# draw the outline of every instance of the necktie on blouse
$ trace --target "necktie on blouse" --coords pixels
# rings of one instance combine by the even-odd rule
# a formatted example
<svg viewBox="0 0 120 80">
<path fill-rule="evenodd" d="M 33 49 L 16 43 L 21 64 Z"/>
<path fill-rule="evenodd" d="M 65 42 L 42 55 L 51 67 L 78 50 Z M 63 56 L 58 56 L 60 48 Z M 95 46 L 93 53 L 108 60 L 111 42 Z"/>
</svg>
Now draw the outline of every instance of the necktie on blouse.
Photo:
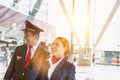
<svg viewBox="0 0 120 80">
<path fill-rule="evenodd" d="M 32 46 L 29 46 L 28 54 L 27 55 L 25 64 L 24 68 L 26 69 L 28 66 L 30 62 L 31 58 L 31 52 Z"/>
</svg>

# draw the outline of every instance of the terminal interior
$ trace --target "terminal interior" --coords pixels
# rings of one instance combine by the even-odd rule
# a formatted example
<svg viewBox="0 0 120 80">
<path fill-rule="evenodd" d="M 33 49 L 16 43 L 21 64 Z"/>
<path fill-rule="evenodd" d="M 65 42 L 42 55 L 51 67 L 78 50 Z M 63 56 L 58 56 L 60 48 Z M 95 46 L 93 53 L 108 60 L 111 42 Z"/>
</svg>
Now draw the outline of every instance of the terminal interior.
<svg viewBox="0 0 120 80">
<path fill-rule="evenodd" d="M 22 45 L 24 43 L 23 36 L 24 35 L 22 31 L 25 27 L 25 23 L 24 25 L 25 20 L 28 20 L 35 24 L 44 30 L 44 33 L 41 33 L 40 38 L 41 43 L 49 52 L 50 50 L 50 45 L 53 40 L 58 36 L 62 36 L 66 37 L 69 41 L 70 45 L 70 50 L 71 54 L 70 56 L 70 60 L 76 67 L 76 80 L 119 80 L 120 78 L 119 73 L 120 75 L 120 35 L 119 37 L 120 29 L 120 0 L 0 0 L 0 80 L 2 80 L 2 79 L 9 64 L 5 59 L 5 48 L 6 46 L 10 46 L 10 50 L 11 54 L 9 55 L 10 57 L 8 62 L 10 61 L 15 49 L 18 45 Z"/>
</svg>

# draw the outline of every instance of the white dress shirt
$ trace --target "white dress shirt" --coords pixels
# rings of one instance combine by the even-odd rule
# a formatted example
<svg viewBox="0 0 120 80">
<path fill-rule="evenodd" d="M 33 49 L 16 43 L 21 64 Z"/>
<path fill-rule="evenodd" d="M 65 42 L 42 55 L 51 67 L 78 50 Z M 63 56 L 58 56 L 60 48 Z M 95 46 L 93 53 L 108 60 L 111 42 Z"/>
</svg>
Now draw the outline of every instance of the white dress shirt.
<svg viewBox="0 0 120 80">
<path fill-rule="evenodd" d="M 39 45 L 39 44 L 36 45 L 32 47 L 32 49 L 31 49 L 31 60 L 34 55 L 34 54 Z M 28 51 L 29 51 L 29 46 L 27 46 L 28 49 L 27 49 L 27 54 L 26 55 L 28 54 Z M 26 56 L 27 57 L 27 56 Z"/>
</svg>

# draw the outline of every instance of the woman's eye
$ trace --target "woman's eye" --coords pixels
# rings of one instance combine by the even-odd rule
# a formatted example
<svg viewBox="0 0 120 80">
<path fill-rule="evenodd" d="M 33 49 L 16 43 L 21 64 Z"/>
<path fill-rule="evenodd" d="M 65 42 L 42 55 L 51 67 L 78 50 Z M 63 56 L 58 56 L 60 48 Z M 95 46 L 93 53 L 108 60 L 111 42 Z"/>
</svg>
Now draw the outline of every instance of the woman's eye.
<svg viewBox="0 0 120 80">
<path fill-rule="evenodd" d="M 59 44 L 52 44 L 55 46 L 59 46 Z"/>
<path fill-rule="evenodd" d="M 59 46 L 57 43 L 55 46 Z"/>
</svg>

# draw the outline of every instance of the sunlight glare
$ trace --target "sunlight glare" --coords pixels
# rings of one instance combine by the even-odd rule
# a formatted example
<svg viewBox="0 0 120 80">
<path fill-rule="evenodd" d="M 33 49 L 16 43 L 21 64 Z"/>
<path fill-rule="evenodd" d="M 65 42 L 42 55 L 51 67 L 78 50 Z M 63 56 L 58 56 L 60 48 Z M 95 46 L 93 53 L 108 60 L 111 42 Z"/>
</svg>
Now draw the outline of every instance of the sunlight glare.
<svg viewBox="0 0 120 80">
<path fill-rule="evenodd" d="M 76 31 L 79 35 L 78 35 L 80 39 L 80 41 L 83 45 L 85 42 L 85 34 L 86 22 L 86 18 L 85 14 L 80 14 L 79 12 L 75 14 L 74 17 L 73 23 Z"/>
</svg>

